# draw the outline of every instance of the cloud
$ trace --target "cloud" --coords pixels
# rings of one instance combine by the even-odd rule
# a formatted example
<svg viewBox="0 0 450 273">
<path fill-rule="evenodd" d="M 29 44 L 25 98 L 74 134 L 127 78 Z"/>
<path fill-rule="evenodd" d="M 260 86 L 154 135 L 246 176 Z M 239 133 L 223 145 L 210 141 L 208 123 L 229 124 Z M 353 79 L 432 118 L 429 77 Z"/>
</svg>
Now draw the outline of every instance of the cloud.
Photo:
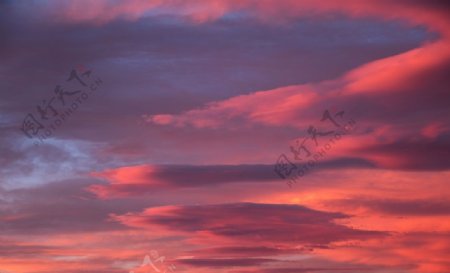
<svg viewBox="0 0 450 273">
<path fill-rule="evenodd" d="M 2 203 L 0 203 L 0 225 L 3 235 L 25 234 L 31 232 L 35 234 L 48 234 L 56 235 L 61 234 L 108 231 L 123 230 L 123 227 L 115 223 L 109 221 L 109 214 L 113 211 L 120 211 L 125 212 L 131 209 L 141 208 L 142 206 L 139 201 L 125 203 L 112 201 L 108 203 L 92 198 L 92 195 L 84 191 L 84 188 L 93 182 L 92 180 L 65 180 L 30 188 L 10 190 L 5 190 L 1 197 Z"/>
<path fill-rule="evenodd" d="M 382 273 L 447 272 L 449 267 L 445 254 L 449 252 L 447 186 L 449 162 L 448 92 L 450 59 L 448 3 L 443 1 L 348 0 L 320 2 L 311 0 L 123 1 L 66 1 L 0 1 L 0 97 L 0 166 L 0 230 L 0 252 L 2 269 L 8 272 L 126 272 L 138 265 L 149 249 L 157 249 L 183 272 L 205 273 L 378 272 Z M 82 62 L 102 76 L 105 86 L 47 145 L 36 148 L 18 136 L 18 128 L 25 114 L 35 109 L 37 104 L 52 94 L 55 85 L 65 80 L 72 66 Z M 280 153 L 289 154 L 289 141 L 307 136 L 308 125 L 334 131 L 320 121 L 323 110 L 345 110 L 345 118 L 357 120 L 357 128 L 338 142 L 317 165 L 317 173 L 309 174 L 292 189 L 287 189 L 273 171 L 275 160 Z M 135 125 L 144 111 L 149 126 L 142 130 Z M 84 173 L 91 173 L 91 177 L 79 179 Z M 328 140 L 321 136 L 318 140 L 320 144 Z"/>
<path fill-rule="evenodd" d="M 309 108 L 312 103 L 319 99 L 319 95 L 313 92 L 309 91 L 307 86 L 303 87 L 285 87 L 274 90 L 257 92 L 250 95 L 244 95 L 232 98 L 224 101 L 207 104 L 204 109 L 197 109 L 189 111 L 184 114 L 179 116 L 171 115 L 158 115 L 146 117 L 146 121 L 164 125 L 171 124 L 178 126 L 183 126 L 190 125 L 199 128 L 211 127 L 214 128 L 221 127 L 225 124 L 234 119 L 243 118 L 247 121 L 252 121 L 261 122 L 267 124 L 278 125 L 294 118 L 298 116 L 298 112 L 293 109 Z M 304 92 L 298 93 L 299 89 L 304 89 Z M 275 101 L 279 105 L 273 105 Z"/>
<path fill-rule="evenodd" d="M 447 99 L 448 95 L 444 87 L 448 85 L 448 78 L 444 76 L 450 61 L 450 48 L 447 43 L 439 42 L 409 52 L 373 62 L 349 72 L 344 77 L 329 81 L 314 84 L 290 86 L 264 91 L 258 91 L 251 94 L 210 103 L 201 108 L 187 111 L 177 115 L 151 115 L 145 118 L 149 122 L 162 125 L 185 126 L 192 126 L 198 128 L 223 128 L 231 125 L 235 126 L 232 122 L 238 120 L 243 124 L 262 124 L 270 126 L 282 126 L 299 127 L 304 126 L 313 119 L 310 109 L 324 108 L 328 101 L 332 101 L 344 108 L 352 108 L 365 109 L 364 115 L 375 121 L 381 121 L 394 124 L 396 115 L 402 110 L 402 114 L 411 117 L 417 115 L 414 110 L 421 109 L 429 111 L 428 117 L 422 117 L 420 121 L 430 118 L 443 119 L 437 114 L 447 111 L 441 99 Z M 408 94 L 414 98 L 401 105 L 400 100 Z M 381 108 L 387 110 L 377 115 Z M 426 92 L 427 87 L 432 89 Z M 427 60 L 430 55 L 432 60 Z M 360 93 L 365 93 L 363 98 Z"/>
<path fill-rule="evenodd" d="M 450 203 L 446 200 L 423 199 L 415 200 L 417 199 L 407 200 L 385 199 L 375 199 L 355 198 L 353 199 L 339 200 L 329 201 L 330 205 L 333 204 L 340 206 L 344 206 L 348 209 L 355 208 L 364 208 L 370 211 L 369 213 L 378 213 L 402 216 L 450 216 Z"/>
<path fill-rule="evenodd" d="M 268 263 L 275 261 L 271 259 L 265 259 L 243 258 L 235 258 L 233 259 L 183 259 L 178 261 L 182 264 L 185 264 L 197 267 L 211 267 L 215 268 L 219 267 L 223 267 L 227 268 L 232 267 L 241 267 L 256 266 L 260 266 L 266 263 Z"/>
<path fill-rule="evenodd" d="M 184 1 L 172 1 L 168 2 L 157 0 L 153 1 L 133 0 L 125 2 L 118 2 L 110 0 L 102 0 L 94 2 L 86 0 L 80 1 L 65 1 L 61 2 L 51 1 L 35 3 L 30 7 L 18 5 L 17 9 L 27 12 L 31 10 L 41 14 L 51 16 L 59 21 L 80 23 L 81 22 L 90 22 L 96 24 L 102 24 L 119 19 L 136 20 L 145 16 L 166 13 L 189 17 L 195 22 L 202 22 L 214 20 L 230 13 L 243 12 L 254 15 L 262 19 L 273 19 L 290 18 L 312 14 L 317 14 L 337 12 L 343 12 L 354 17 L 376 15 L 390 19 L 406 19 L 416 23 L 429 24 L 445 32 L 445 23 L 449 23 L 445 13 L 441 8 L 447 5 L 438 2 L 424 3 L 420 1 L 396 1 L 388 0 L 363 2 L 352 0 L 344 0 L 333 2 L 319 3 L 315 1 L 307 0 L 296 1 L 292 0 L 279 1 L 265 0 L 260 1 L 252 0 L 237 1 L 233 0 L 219 0 L 215 1 L 195 0 L 188 3 Z M 89 7 L 88 12 L 85 11 Z"/>
<path fill-rule="evenodd" d="M 126 166 L 97 172 L 90 174 L 94 177 L 106 180 L 108 184 L 97 184 L 89 185 L 87 189 L 102 198 L 123 197 L 137 195 L 141 195 L 163 189 L 170 190 L 175 190 L 183 188 L 212 188 L 219 185 L 238 183 L 250 183 L 256 185 L 263 183 L 279 183 L 282 179 L 275 173 L 275 162 L 270 165 L 266 164 L 250 165 L 251 164 L 235 165 L 146 165 Z M 369 161 L 358 158 L 346 158 L 328 159 L 324 158 L 315 165 L 314 169 L 321 170 L 331 169 L 352 168 L 356 169 L 363 168 L 374 168 L 376 165 Z"/>
<path fill-rule="evenodd" d="M 177 206 L 150 208 L 140 213 L 129 213 L 122 215 L 113 215 L 113 219 L 125 225 L 135 227 L 144 228 L 159 227 L 177 232 L 194 233 L 202 233 L 232 239 L 236 241 L 251 241 L 257 238 L 259 242 L 292 246 L 298 244 L 326 244 L 336 241 L 355 239 L 365 239 L 380 236 L 384 233 L 352 229 L 335 224 L 334 220 L 348 217 L 339 213 L 328 213 L 312 210 L 305 207 L 293 205 L 241 203 L 230 204 L 187 206 Z"/>
</svg>

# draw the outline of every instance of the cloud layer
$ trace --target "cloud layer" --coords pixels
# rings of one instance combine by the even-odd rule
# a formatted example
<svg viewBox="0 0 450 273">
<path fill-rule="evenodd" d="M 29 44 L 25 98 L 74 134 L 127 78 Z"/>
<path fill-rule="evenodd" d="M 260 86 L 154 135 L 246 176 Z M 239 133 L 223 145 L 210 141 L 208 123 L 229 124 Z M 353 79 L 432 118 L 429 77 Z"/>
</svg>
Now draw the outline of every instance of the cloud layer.
<svg viewBox="0 0 450 273">
<path fill-rule="evenodd" d="M 450 140 L 449 111 L 450 25 L 448 1 L 345 0 L 320 2 L 311 0 L 226 0 L 158 1 L 67 0 L 61 1 L 0 1 L 0 197 L 0 268 L 1 273 L 94 272 L 155 272 L 151 265 L 141 266 L 149 256 L 161 272 L 274 273 L 320 272 L 449 273 L 449 220 Z M 57 96 L 58 84 L 65 91 L 77 91 L 68 81 L 72 72 L 89 70 L 104 83 L 44 142 L 38 145 L 21 131 L 28 113 L 45 125 L 42 107 Z"/>
</svg>

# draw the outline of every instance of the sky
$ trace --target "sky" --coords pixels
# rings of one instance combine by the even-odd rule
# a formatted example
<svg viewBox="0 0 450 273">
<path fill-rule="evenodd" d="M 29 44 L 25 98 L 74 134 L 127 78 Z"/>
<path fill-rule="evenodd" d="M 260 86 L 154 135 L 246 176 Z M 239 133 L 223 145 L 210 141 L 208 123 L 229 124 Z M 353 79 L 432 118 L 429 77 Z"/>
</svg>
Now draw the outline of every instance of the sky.
<svg viewBox="0 0 450 273">
<path fill-rule="evenodd" d="M 124 273 L 339 273 L 356 272 L 391 273 L 450 273 L 450 91 L 450 4 L 443 0 L 347 0 L 325 1 L 303 0 L 39 0 L 22 1 L 0 0 L 0 273 L 101 272 Z"/>
</svg>

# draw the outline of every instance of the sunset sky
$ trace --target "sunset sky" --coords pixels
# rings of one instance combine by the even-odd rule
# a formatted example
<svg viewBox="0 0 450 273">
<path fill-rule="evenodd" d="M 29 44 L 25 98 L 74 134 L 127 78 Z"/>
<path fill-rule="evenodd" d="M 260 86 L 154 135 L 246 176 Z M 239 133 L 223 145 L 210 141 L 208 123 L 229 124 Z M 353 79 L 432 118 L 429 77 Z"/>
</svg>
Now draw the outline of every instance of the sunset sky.
<svg viewBox="0 0 450 273">
<path fill-rule="evenodd" d="M 450 265 L 450 2 L 443 0 L 122 0 L 0 0 L 0 273 L 153 273 L 336 273 L 359 272 L 382 273 L 449 273 Z"/>
</svg>

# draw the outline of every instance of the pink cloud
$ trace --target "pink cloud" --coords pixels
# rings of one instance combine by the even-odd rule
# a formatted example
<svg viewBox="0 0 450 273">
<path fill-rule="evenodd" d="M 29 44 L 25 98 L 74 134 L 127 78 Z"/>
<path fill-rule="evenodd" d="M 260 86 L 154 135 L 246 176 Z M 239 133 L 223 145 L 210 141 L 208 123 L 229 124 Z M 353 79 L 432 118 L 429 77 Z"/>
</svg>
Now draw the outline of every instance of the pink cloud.
<svg viewBox="0 0 450 273">
<path fill-rule="evenodd" d="M 308 86 L 290 86 L 268 91 L 262 91 L 253 93 L 249 95 L 243 95 L 219 102 L 214 102 L 207 104 L 204 108 L 192 110 L 180 115 L 160 115 L 148 116 L 146 120 L 157 124 L 164 125 L 172 124 L 176 126 L 184 126 L 188 125 L 200 128 L 210 127 L 214 128 L 221 127 L 233 121 L 242 118 L 249 121 L 258 122 L 274 125 L 281 125 L 286 120 L 290 120 L 296 117 L 300 109 L 306 109 L 313 103 L 318 101 L 319 97 L 316 93 L 312 92 Z"/>
<path fill-rule="evenodd" d="M 374 15 L 387 19 L 400 19 L 407 20 L 415 24 L 424 24 L 444 33 L 448 34 L 448 18 L 444 10 L 447 5 L 437 3 L 437 1 L 429 2 L 411 1 L 393 1 L 387 0 L 377 1 L 373 0 L 369 1 L 345 0 L 330 2 L 319 2 L 311 0 L 286 0 L 282 1 L 264 0 L 201 0 L 185 1 L 181 0 L 171 1 L 151 0 L 153 1 L 137 0 L 122 2 L 107 0 L 93 1 L 83 0 L 81 1 L 68 1 L 53 3 L 52 2 L 41 8 L 41 12 L 50 13 L 60 20 L 72 22 L 85 22 L 106 23 L 119 18 L 124 18 L 135 20 L 146 15 L 150 12 L 174 14 L 189 17 L 196 22 L 203 22 L 217 19 L 228 13 L 238 11 L 245 11 L 254 14 L 262 20 L 284 20 L 310 14 L 319 14 L 337 12 L 342 12 L 351 16 L 358 17 Z"/>
</svg>

